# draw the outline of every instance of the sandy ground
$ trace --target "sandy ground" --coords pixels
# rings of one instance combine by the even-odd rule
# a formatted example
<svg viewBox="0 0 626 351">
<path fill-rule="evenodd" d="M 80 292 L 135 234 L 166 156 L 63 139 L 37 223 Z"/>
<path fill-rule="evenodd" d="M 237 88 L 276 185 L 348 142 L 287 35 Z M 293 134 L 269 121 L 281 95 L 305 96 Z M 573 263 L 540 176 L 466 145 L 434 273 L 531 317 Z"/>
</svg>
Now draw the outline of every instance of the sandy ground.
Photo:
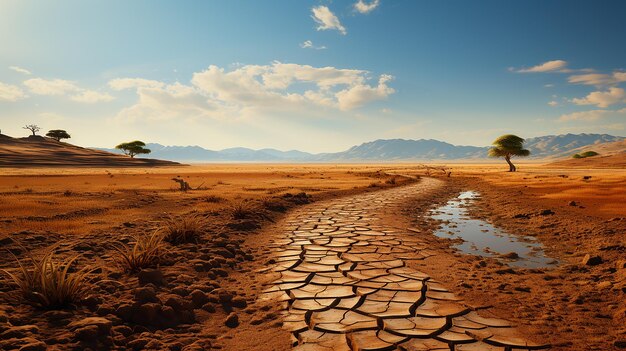
<svg viewBox="0 0 626 351">
<path fill-rule="evenodd" d="M 25 257 L 24 248 L 35 253 L 60 241 L 65 243 L 59 255 L 81 254 L 79 265 L 100 264 L 103 268 L 87 301 L 69 312 L 42 311 L 20 303 L 6 280 L 0 283 L 0 346 L 10 350 L 44 341 L 50 350 L 98 348 L 137 349 L 227 349 L 286 350 L 291 348 L 290 333 L 282 329 L 281 303 L 258 302 L 257 298 L 271 278 L 255 272 L 269 266 L 275 254 L 268 244 L 285 225 L 280 221 L 291 208 L 306 206 L 311 202 L 399 186 L 404 180 L 384 173 L 427 174 L 414 165 L 214 165 L 175 168 L 125 169 L 71 169 L 5 170 L 0 178 L 0 234 L 2 248 L 11 250 L 19 257 Z M 445 182 L 444 188 L 417 195 L 389 220 L 401 226 L 418 228 L 420 239 L 429 241 L 438 257 L 418 262 L 414 268 L 428 273 L 473 306 L 492 305 L 496 315 L 513 321 L 537 342 L 549 342 L 558 350 L 615 350 L 626 337 L 625 269 L 626 212 L 622 204 L 626 190 L 626 173 L 622 170 L 588 170 L 552 169 L 537 165 L 522 165 L 518 174 L 503 173 L 501 165 L 452 165 L 450 178 L 437 169 L 427 172 Z M 499 260 L 463 255 L 450 248 L 451 242 L 429 234 L 439 224 L 424 216 L 425 211 L 457 195 L 460 190 L 477 190 L 483 195 L 471 212 L 513 233 L 534 235 L 545 245 L 547 253 L 563 262 L 558 268 L 546 270 L 507 270 Z M 139 233 L 150 232 L 168 215 L 179 217 L 197 212 L 208 220 L 201 245 L 175 246 L 173 255 L 160 268 L 167 283 L 155 286 L 139 284 L 137 276 L 120 273 L 109 243 Z M 196 320 L 166 327 L 127 317 L 124 311 L 133 306 L 156 304 L 157 311 L 164 311 L 178 299 L 189 301 Z M 91 335 L 71 323 L 99 315 L 111 322 L 105 335 Z M 244 201 L 255 210 L 249 219 L 232 219 L 232 205 Z M 197 190 L 181 193 L 171 179 L 179 175 Z M 602 263 L 594 266 L 581 264 L 585 254 L 602 257 Z M 10 255 L 2 255 L 0 262 L 3 268 L 16 266 Z M 224 325 L 232 313 L 239 319 L 237 328 Z M 156 294 L 155 302 L 141 301 L 143 294 Z M 548 208 L 554 215 L 537 215 Z M 98 281 L 118 280 L 121 285 Z"/>
</svg>

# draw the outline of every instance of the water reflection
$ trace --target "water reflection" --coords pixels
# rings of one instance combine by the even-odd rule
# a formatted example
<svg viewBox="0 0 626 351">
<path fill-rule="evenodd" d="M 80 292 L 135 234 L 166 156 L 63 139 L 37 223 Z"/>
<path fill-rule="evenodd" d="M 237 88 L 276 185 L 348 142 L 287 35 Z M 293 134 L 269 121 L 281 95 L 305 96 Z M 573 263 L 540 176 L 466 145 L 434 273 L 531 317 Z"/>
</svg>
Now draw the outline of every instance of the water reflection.
<svg viewBox="0 0 626 351">
<path fill-rule="evenodd" d="M 531 268 L 555 266 L 557 261 L 545 255 L 541 244 L 536 242 L 533 237 L 512 235 L 498 228 L 483 220 L 470 218 L 467 209 L 479 195 L 476 191 L 467 191 L 462 193 L 456 198 L 451 200 L 445 205 L 431 211 L 432 218 L 441 220 L 442 224 L 435 233 L 438 237 L 453 239 L 462 239 L 463 241 L 453 246 L 465 253 L 482 256 L 499 257 L 511 266 Z"/>
</svg>

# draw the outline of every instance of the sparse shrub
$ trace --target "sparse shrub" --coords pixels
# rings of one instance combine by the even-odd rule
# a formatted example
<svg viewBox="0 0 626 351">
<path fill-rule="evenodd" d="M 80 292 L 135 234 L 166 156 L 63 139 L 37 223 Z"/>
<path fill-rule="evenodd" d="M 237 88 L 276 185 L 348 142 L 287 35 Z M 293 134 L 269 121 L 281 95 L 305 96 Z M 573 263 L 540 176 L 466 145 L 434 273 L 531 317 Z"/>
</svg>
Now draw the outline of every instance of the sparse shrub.
<svg viewBox="0 0 626 351">
<path fill-rule="evenodd" d="M 213 203 L 220 203 L 226 201 L 226 199 L 222 197 L 215 195 L 209 195 L 205 200 L 206 202 Z"/>
<path fill-rule="evenodd" d="M 192 242 L 198 242 L 203 230 L 205 223 L 203 218 L 197 215 L 191 215 L 191 216 L 180 218 L 171 218 L 165 221 L 165 223 L 161 228 L 165 240 L 173 244 L 187 243 Z"/>
<path fill-rule="evenodd" d="M 369 188 L 373 188 L 380 187 L 380 183 L 378 182 L 373 182 L 369 184 L 368 187 Z"/>
<path fill-rule="evenodd" d="M 572 157 L 576 159 L 591 157 L 599 155 L 597 152 L 593 151 L 589 151 L 573 155 Z"/>
<path fill-rule="evenodd" d="M 29 259 L 30 263 L 26 265 L 14 256 L 20 267 L 13 273 L 7 270 L 3 270 L 10 278 L 11 281 L 17 286 L 17 290 L 26 302 L 42 308 L 60 308 L 79 301 L 84 294 L 87 288 L 87 276 L 96 268 L 85 267 L 77 271 L 72 267 L 78 256 L 74 256 L 61 260 L 57 260 L 53 258 L 55 246 L 46 251 L 44 255 L 38 259 L 29 254 Z"/>
<path fill-rule="evenodd" d="M 287 207 L 284 201 L 280 199 L 274 198 L 265 198 L 263 201 L 263 205 L 267 210 L 275 212 L 285 212 L 287 211 Z"/>
<path fill-rule="evenodd" d="M 231 206 L 231 214 L 233 219 L 244 219 L 248 218 L 254 213 L 254 209 L 252 207 L 248 202 L 244 201 L 238 201 Z"/>
<path fill-rule="evenodd" d="M 163 232 L 158 230 L 151 234 L 134 236 L 135 242 L 131 246 L 124 244 L 115 245 L 115 248 L 119 255 L 118 261 L 124 270 L 131 272 L 136 272 L 144 268 L 149 268 L 157 265 L 161 262 L 163 255 L 167 252 L 165 245 Z"/>
<path fill-rule="evenodd" d="M 396 182 L 396 177 L 392 177 L 388 179 L 384 182 L 387 184 L 391 185 L 395 185 L 397 181 Z"/>
<path fill-rule="evenodd" d="M 64 190 L 63 196 L 69 197 L 73 195 L 73 192 L 70 190 L 66 190 L 65 192 Z"/>
</svg>

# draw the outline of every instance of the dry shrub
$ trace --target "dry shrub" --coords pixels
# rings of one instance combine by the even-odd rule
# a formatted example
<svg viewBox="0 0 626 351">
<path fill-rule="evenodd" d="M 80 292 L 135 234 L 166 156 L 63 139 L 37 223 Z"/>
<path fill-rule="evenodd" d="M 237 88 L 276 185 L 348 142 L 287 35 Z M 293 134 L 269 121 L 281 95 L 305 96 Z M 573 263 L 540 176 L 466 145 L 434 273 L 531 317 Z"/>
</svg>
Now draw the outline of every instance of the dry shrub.
<svg viewBox="0 0 626 351">
<path fill-rule="evenodd" d="M 220 203 L 226 201 L 226 199 L 222 197 L 215 195 L 209 195 L 205 200 L 206 202 L 213 203 Z"/>
<path fill-rule="evenodd" d="M 14 273 L 7 270 L 3 270 L 9 277 L 12 282 L 17 286 L 17 290 L 26 302 L 42 308 L 60 308 L 78 302 L 84 294 L 87 288 L 87 277 L 95 268 L 85 267 L 77 271 L 72 271 L 72 266 L 78 257 L 77 255 L 60 260 L 54 258 L 54 247 L 47 250 L 42 257 L 38 259 L 33 257 L 30 253 L 28 258 L 29 264 L 25 264 L 14 256 L 19 266 Z"/>
<path fill-rule="evenodd" d="M 169 218 L 160 229 L 162 231 L 165 240 L 173 244 L 187 243 L 194 242 L 198 242 L 200 237 L 204 230 L 205 224 L 205 219 L 197 215 L 192 215 L 187 217 L 177 218 Z"/>
<path fill-rule="evenodd" d="M 156 230 L 151 234 L 134 236 L 135 241 L 131 246 L 124 244 L 115 245 L 115 249 L 119 256 L 118 261 L 125 271 L 133 272 L 137 272 L 144 268 L 156 267 L 162 260 L 164 255 L 167 251 L 162 231 Z"/>
<path fill-rule="evenodd" d="M 387 184 L 394 185 L 397 183 L 396 177 L 392 177 L 388 179 L 384 182 Z"/>
<path fill-rule="evenodd" d="M 231 215 L 233 219 L 245 219 L 251 217 L 255 212 L 253 207 L 249 202 L 243 201 L 238 201 L 232 205 L 230 209 L 231 211 Z"/>
</svg>

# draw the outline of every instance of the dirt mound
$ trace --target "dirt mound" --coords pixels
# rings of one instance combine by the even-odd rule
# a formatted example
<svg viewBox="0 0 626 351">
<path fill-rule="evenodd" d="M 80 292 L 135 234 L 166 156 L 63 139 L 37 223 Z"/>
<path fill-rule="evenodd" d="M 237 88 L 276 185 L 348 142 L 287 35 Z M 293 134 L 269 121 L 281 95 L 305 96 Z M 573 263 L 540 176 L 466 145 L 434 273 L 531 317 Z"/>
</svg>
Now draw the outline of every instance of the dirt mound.
<svg viewBox="0 0 626 351">
<path fill-rule="evenodd" d="M 13 138 L 0 134 L 0 167 L 51 167 L 58 166 L 63 167 L 67 166 L 84 167 L 135 167 L 180 165 L 176 162 L 142 158 L 132 158 L 107 152 L 80 147 L 40 136 L 32 136 L 25 138 Z"/>
<path fill-rule="evenodd" d="M 570 159 L 554 162 L 547 165 L 553 167 L 555 166 L 569 168 L 626 168 L 626 151 L 622 152 L 622 153 L 604 156 L 602 154 L 597 156 L 589 157 L 578 159 Z"/>
</svg>

